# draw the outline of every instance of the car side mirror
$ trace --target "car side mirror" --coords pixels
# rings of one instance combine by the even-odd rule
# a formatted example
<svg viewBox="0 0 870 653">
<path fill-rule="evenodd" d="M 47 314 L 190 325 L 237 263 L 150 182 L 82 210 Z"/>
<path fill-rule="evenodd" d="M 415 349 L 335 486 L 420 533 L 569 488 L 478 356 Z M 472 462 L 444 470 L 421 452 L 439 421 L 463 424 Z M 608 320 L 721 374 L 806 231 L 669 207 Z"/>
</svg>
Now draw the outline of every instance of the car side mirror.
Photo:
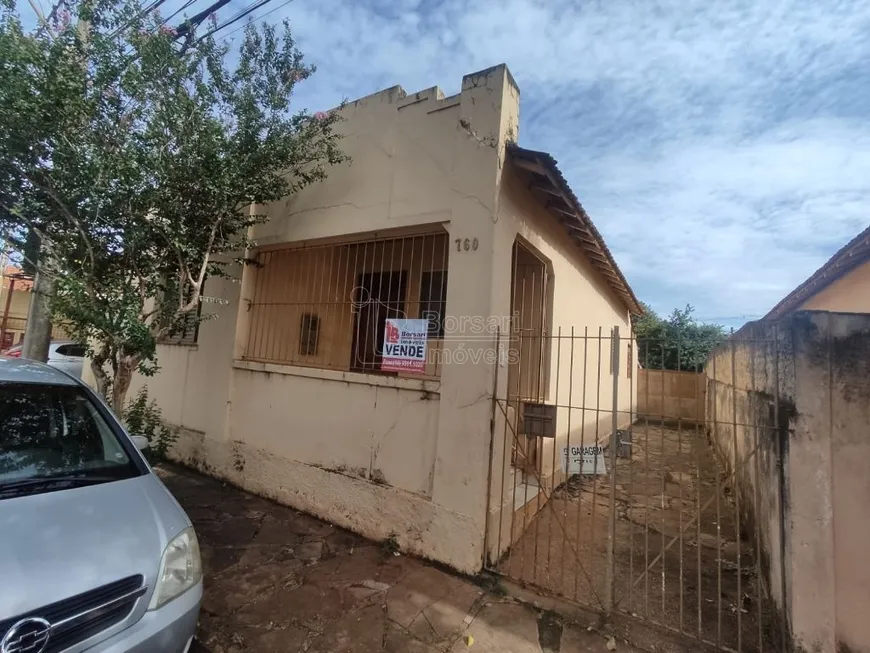
<svg viewBox="0 0 870 653">
<path fill-rule="evenodd" d="M 147 449 L 150 445 L 150 441 L 146 436 L 138 435 L 132 435 L 131 438 L 133 442 L 137 449 L 141 451 Z"/>
</svg>

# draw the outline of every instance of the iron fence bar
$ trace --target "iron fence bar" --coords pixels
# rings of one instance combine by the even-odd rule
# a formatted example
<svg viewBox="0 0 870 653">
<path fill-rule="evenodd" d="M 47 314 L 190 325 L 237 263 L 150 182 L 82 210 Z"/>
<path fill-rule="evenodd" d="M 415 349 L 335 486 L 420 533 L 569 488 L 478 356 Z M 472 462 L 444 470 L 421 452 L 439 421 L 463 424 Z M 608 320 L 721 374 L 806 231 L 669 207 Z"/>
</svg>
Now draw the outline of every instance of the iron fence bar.
<svg viewBox="0 0 870 653">
<path fill-rule="evenodd" d="M 533 322 L 533 327 L 538 326 L 537 374 L 535 380 L 536 386 L 532 394 L 536 403 L 540 403 L 544 397 L 542 387 L 545 363 L 543 355 L 543 325 L 545 318 L 542 297 L 534 297 L 539 290 L 536 281 L 538 270 L 534 270 L 532 274 L 532 307 L 539 307 L 540 312 L 536 326 Z M 533 580 L 537 581 L 539 532 L 540 519 L 534 518 L 534 523 Z M 534 437 L 534 466 L 542 469 L 544 464 L 543 455 L 543 446 L 541 438 Z M 535 517 L 540 507 L 540 499 L 543 482 L 543 473 L 539 482 L 539 491 L 535 498 Z M 541 283 L 543 286 L 543 274 L 541 274 Z"/>
<path fill-rule="evenodd" d="M 717 645 L 721 646 L 722 634 L 722 577 L 721 554 L 721 533 L 720 476 L 718 473 L 715 475 L 716 481 L 715 493 L 714 497 L 716 502 L 716 551 L 717 573 Z M 718 423 L 716 417 L 717 407 L 715 399 L 715 389 L 718 382 L 718 377 L 716 373 L 716 362 L 718 357 L 714 354 L 712 359 L 713 373 L 714 381 L 711 388 L 713 395 L 712 410 L 713 408 L 713 422 L 717 429 L 717 439 L 718 437 Z M 732 388 L 732 402 L 734 399 L 734 392 Z"/>
<path fill-rule="evenodd" d="M 633 476 L 634 462 L 634 441 L 633 430 L 636 415 L 632 413 L 635 402 L 635 374 L 639 375 L 638 367 L 635 362 L 635 348 L 636 340 L 634 332 L 630 327 L 628 338 L 628 348 L 629 396 L 629 427 L 632 431 L 630 446 L 628 448 L 629 459 L 628 464 L 628 474 L 629 478 L 628 491 L 628 497 L 634 497 L 634 480 Z M 629 612 L 633 612 L 634 605 L 633 588 L 631 581 L 634 575 L 634 552 L 635 546 L 633 529 L 634 523 L 633 519 L 628 519 L 629 534 L 628 538 L 629 546 L 628 603 Z"/>
<path fill-rule="evenodd" d="M 683 484 L 679 481 L 679 499 L 680 505 L 678 517 L 679 551 L 679 629 L 681 633 L 684 631 L 683 625 L 684 615 L 684 598 L 683 591 L 684 587 L 683 558 L 683 540 L 682 517 L 683 495 Z M 682 473 L 682 458 L 683 454 L 682 445 L 682 426 L 681 417 L 678 412 L 677 431 L 678 444 L 677 449 L 679 457 L 680 472 Z M 679 334 L 677 340 L 677 372 L 680 373 L 681 369 L 681 342 Z"/>
<path fill-rule="evenodd" d="M 734 482 L 735 539 L 737 543 L 736 551 L 737 567 L 737 646 L 738 652 L 742 651 L 742 611 L 741 607 L 742 593 L 741 555 L 740 532 L 740 478 L 737 472 L 738 464 L 737 417 L 737 399 L 736 358 L 736 344 L 732 333 L 731 344 L 731 369 L 732 391 L 733 395 L 731 403 L 732 409 L 732 439 L 734 451 L 734 460 L 733 464 L 735 469 Z"/>
<path fill-rule="evenodd" d="M 501 476 L 501 492 L 499 496 L 499 506 L 500 504 L 499 517 L 498 544 L 496 553 L 497 559 L 501 557 L 502 550 L 501 546 L 502 542 L 503 523 L 505 487 L 505 470 L 507 469 L 509 457 L 511 453 L 508 441 L 508 414 L 505 409 L 504 414 L 505 414 L 502 445 L 503 451 L 502 455 Z M 510 350 L 509 346 L 512 341 L 512 334 L 508 343 L 508 375 L 505 383 L 506 395 L 509 395 L 510 379 Z M 508 538 L 508 547 L 512 547 L 512 531 Z M 513 514 L 513 491 L 510 505 Z"/>
<path fill-rule="evenodd" d="M 612 614 L 614 602 L 616 519 L 616 451 L 618 435 L 618 402 L 620 362 L 619 357 L 620 344 L 619 335 L 619 325 L 613 327 L 611 346 L 611 368 L 613 372 L 612 403 L 611 435 L 609 456 L 610 468 L 610 498 L 609 521 L 609 537 L 607 553 L 605 608 L 608 615 Z"/>
<path fill-rule="evenodd" d="M 597 366 L 595 412 L 595 434 L 594 447 L 598 447 L 600 442 L 601 400 L 602 352 L 602 337 L 603 327 L 598 326 L 597 353 Z M 597 501 L 598 479 L 598 456 L 597 451 L 593 458 L 592 497 L 592 507 L 590 513 L 590 517 L 591 523 L 590 528 L 591 550 L 595 550 L 596 545 L 595 534 L 597 518 L 598 500 Z"/>
<path fill-rule="evenodd" d="M 573 410 L 569 408 L 567 419 L 567 430 L 565 464 L 566 490 L 567 484 L 570 479 L 571 427 Z M 571 332 L 570 349 L 568 403 L 571 404 L 573 395 L 574 345 L 574 326 L 571 326 Z M 565 590 L 565 580 L 564 576 L 565 562 L 565 543 L 568 537 L 564 537 L 562 541 L 561 556 L 563 572 L 560 575 L 560 585 Z M 576 597 L 576 575 L 575 573 L 574 593 Z M 566 505 L 566 516 L 568 509 Z M 579 535 L 577 539 L 579 542 Z"/>
<path fill-rule="evenodd" d="M 517 446 L 522 446 L 523 452 L 523 468 L 521 472 L 521 476 L 523 484 L 522 522 L 520 560 L 520 576 L 524 578 L 525 574 L 526 552 L 527 544 L 525 535 L 527 526 L 527 511 L 529 488 L 528 478 L 525 470 L 529 465 L 529 459 L 530 455 L 527 437 L 524 431 L 521 435 L 518 432 L 515 436 L 517 440 Z M 517 423 L 522 425 L 525 432 L 525 426 L 522 413 L 523 399 L 524 395 L 522 382 L 524 369 L 521 364 L 518 375 L 520 389 L 517 399 L 518 408 L 517 415 Z M 521 351 L 524 349 L 523 340 L 525 335 L 520 333 Z M 523 308 L 525 305 L 525 279 L 523 282 Z"/>
<path fill-rule="evenodd" d="M 442 274 L 440 278 L 442 286 L 439 292 L 438 298 L 439 302 L 439 318 L 443 324 L 446 320 L 446 309 L 447 285 L 449 281 L 449 273 L 448 258 L 449 242 L 445 234 L 442 238 L 443 243 L 441 249 L 441 266 Z M 436 358 L 433 374 L 440 377 L 442 361 L 440 356 Z M 444 325 L 438 330 L 442 336 L 440 346 L 443 351 L 446 334 L 446 325 Z M 496 359 L 498 363 L 498 357 Z"/>
<path fill-rule="evenodd" d="M 287 333 L 288 327 L 292 332 L 292 328 L 289 324 L 289 320 L 283 319 L 273 320 L 270 322 L 273 323 L 277 322 L 278 337 L 276 339 L 278 343 L 278 351 L 276 359 L 281 359 L 286 357 L 286 352 L 289 348 L 292 353 L 292 348 L 289 347 L 291 339 L 287 337 Z M 282 298 L 287 295 L 287 290 L 290 285 L 289 275 L 285 273 L 281 275 L 273 288 L 273 293 L 277 294 L 278 298 Z M 269 309 L 277 312 L 280 318 L 286 309 L 279 304 L 277 307 Z M 283 266 L 274 266 L 278 269 L 283 269 Z M 279 253 L 278 258 L 282 257 Z"/>
<path fill-rule="evenodd" d="M 275 327 L 274 312 L 275 308 L 271 307 L 263 312 L 264 320 L 263 319 L 264 332 L 263 343 L 264 351 L 270 358 L 275 359 L 271 354 L 274 341 L 274 331 Z M 269 265 L 266 269 L 266 274 L 265 278 L 267 286 L 265 291 L 269 293 L 273 292 L 277 270 L 275 259 L 280 256 L 274 253 L 270 258 Z"/>
<path fill-rule="evenodd" d="M 585 444 L 585 438 L 587 390 L 588 350 L 588 325 L 584 330 L 583 378 L 582 385 L 581 416 L 581 430 L 580 439 L 581 461 L 580 497 L 577 503 L 577 540 L 579 543 L 582 509 L 582 492 L 583 488 L 582 469 L 582 454 Z M 574 587 L 574 595 L 576 599 L 578 589 L 578 580 L 576 571 L 575 570 Z M 587 578 L 593 591 L 591 580 Z"/>
<path fill-rule="evenodd" d="M 661 482 L 661 491 L 659 504 L 661 515 L 661 523 L 660 538 L 662 551 L 664 551 L 665 541 L 665 489 L 665 477 L 664 462 L 666 458 L 665 445 L 665 435 L 664 420 L 662 419 L 659 424 L 660 436 L 660 456 L 659 467 Z M 663 619 L 665 614 L 666 586 L 666 559 L 663 553 L 661 559 L 661 614 Z M 662 346 L 662 367 L 660 371 L 662 380 L 662 387 L 664 387 L 665 381 L 664 368 L 666 355 L 663 341 Z M 662 405 L 662 412 L 664 412 L 664 405 Z"/>
<path fill-rule="evenodd" d="M 552 445 L 552 470 L 551 493 L 554 494 L 557 486 L 557 469 L 556 464 L 558 444 L 558 437 L 554 437 Z M 561 367 L 561 337 L 557 341 L 556 366 L 555 399 L 558 404 Z M 552 543 L 552 519 L 548 524 L 547 557 L 547 577 L 550 578 L 551 553 Z M 555 426 L 557 436 L 558 432 L 558 419 L 556 418 Z M 561 336 L 561 325 L 557 330 Z"/>
<path fill-rule="evenodd" d="M 644 537 L 644 547 L 645 545 L 644 558 L 645 570 L 641 578 L 644 578 L 644 596 L 645 616 L 649 618 L 649 577 L 646 572 L 650 568 L 649 557 L 649 499 L 644 502 L 644 524 L 645 528 Z M 648 410 L 646 420 L 646 426 L 644 434 L 645 470 L 647 478 L 647 487 L 649 484 L 649 472 L 650 428 Z M 646 394 L 647 407 L 649 408 L 649 378 L 649 373 L 647 377 Z M 649 365 L 649 340 L 646 343 L 646 355 L 645 359 Z"/>
<path fill-rule="evenodd" d="M 513 471 L 512 486 L 511 517 L 508 557 L 508 570 L 513 570 L 514 531 L 516 516 L 516 506 L 517 476 L 523 477 L 523 472 L 518 469 L 519 455 L 518 456 L 519 439 L 518 427 L 520 419 L 522 387 L 521 382 L 523 363 L 523 334 L 521 330 L 518 334 L 519 339 L 516 372 L 516 391 L 514 395 L 515 413 L 516 424 L 511 424 L 512 438 L 513 442 L 511 456 Z M 524 314 L 522 310 L 524 293 L 524 280 L 520 281 L 520 312 L 518 320 L 522 329 Z M 512 293 L 515 292 L 518 256 L 516 245 L 513 249 L 513 268 L 515 277 L 512 286 Z M 512 306 L 514 306 L 516 298 L 512 296 Z"/>
<path fill-rule="evenodd" d="M 493 376 L 493 387 L 491 401 L 489 457 L 486 491 L 487 497 L 483 552 L 483 559 L 485 566 L 488 566 L 490 530 L 492 491 L 492 482 L 494 459 L 494 445 L 495 441 L 497 401 L 499 370 L 500 327 L 497 327 L 494 341 L 496 353 Z M 503 512 L 503 495 L 502 493 L 499 513 Z"/>
<path fill-rule="evenodd" d="M 573 544 L 569 544 L 570 548 L 578 567 L 582 571 L 590 585 L 590 588 L 594 597 L 598 603 L 600 608 L 604 609 L 604 604 L 601 598 L 595 589 L 594 585 L 588 571 L 583 564 L 579 553 Z M 549 500 L 551 496 L 544 493 L 546 501 L 545 505 L 549 506 L 558 525 L 566 541 L 568 540 L 565 524 L 558 518 L 558 513 L 552 508 L 552 504 Z M 505 409 L 501 405 L 500 401 L 499 406 L 505 416 L 507 416 Z M 536 471 L 535 473 L 540 483 L 540 477 Z M 510 573 L 506 574 L 511 578 Z"/>
<path fill-rule="evenodd" d="M 696 477 L 697 489 L 695 496 L 695 506 L 697 510 L 696 532 L 697 596 L 697 626 L 698 638 L 702 637 L 703 631 L 702 601 L 703 589 L 701 546 L 701 456 L 700 448 L 696 445 L 695 450 Z M 700 432 L 697 422 L 695 428 L 695 432 L 696 444 L 700 437 Z M 696 404 L 700 399 L 698 396 L 698 384 L 695 384 Z M 700 373 L 700 363 L 696 361 L 696 373 Z M 706 404 L 704 412 L 706 417 Z"/>
</svg>

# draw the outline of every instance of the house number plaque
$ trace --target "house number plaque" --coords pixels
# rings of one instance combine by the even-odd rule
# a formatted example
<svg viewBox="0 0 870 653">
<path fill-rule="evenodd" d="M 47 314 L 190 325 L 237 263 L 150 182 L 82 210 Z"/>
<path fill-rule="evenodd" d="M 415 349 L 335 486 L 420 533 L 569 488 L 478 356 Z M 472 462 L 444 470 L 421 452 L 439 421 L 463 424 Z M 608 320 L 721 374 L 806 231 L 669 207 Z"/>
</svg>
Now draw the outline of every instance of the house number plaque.
<svg viewBox="0 0 870 653">
<path fill-rule="evenodd" d="M 470 239 L 466 238 L 462 239 L 458 237 L 455 241 L 457 251 L 476 251 L 479 246 L 479 242 L 477 238 Z"/>
</svg>

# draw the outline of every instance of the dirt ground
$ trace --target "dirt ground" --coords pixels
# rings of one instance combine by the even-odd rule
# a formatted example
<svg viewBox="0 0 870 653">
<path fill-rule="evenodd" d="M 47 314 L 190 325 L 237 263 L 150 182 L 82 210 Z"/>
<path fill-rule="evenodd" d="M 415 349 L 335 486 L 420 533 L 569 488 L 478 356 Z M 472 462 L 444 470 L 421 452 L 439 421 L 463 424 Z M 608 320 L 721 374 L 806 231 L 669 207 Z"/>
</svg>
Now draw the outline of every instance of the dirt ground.
<svg viewBox="0 0 870 653">
<path fill-rule="evenodd" d="M 778 632 L 760 598 L 755 542 L 741 535 L 734 500 L 701 430 L 691 426 L 672 427 L 640 422 L 632 427 L 631 457 L 618 458 L 615 479 L 616 530 L 614 557 L 614 593 L 617 610 L 723 647 L 744 651 L 774 650 L 773 633 Z M 522 537 L 499 563 L 499 570 L 510 577 L 537 586 L 598 610 L 604 608 L 611 499 L 610 476 L 574 476 L 556 490 L 550 500 L 529 523 Z"/>
<path fill-rule="evenodd" d="M 617 644 L 610 633 L 542 607 L 508 598 L 490 578 L 486 590 L 478 583 L 407 556 L 397 555 L 390 546 L 373 542 L 310 517 L 203 476 L 175 467 L 161 467 L 157 472 L 191 517 L 199 538 L 203 559 L 205 593 L 197 636 L 191 653 L 458 653 L 464 651 L 486 653 L 604 653 Z M 616 650 L 628 653 L 641 651 L 621 639 Z M 658 652 L 690 650 L 658 647 Z"/>
</svg>

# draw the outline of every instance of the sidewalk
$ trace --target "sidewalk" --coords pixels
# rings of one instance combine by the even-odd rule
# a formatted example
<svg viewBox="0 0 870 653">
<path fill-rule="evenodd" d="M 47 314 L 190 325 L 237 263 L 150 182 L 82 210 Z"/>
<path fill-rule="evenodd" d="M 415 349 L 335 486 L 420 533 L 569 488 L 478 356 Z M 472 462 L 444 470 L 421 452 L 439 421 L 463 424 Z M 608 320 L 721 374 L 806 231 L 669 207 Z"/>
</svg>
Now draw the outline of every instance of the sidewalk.
<svg viewBox="0 0 870 653">
<path fill-rule="evenodd" d="M 180 468 L 166 467 L 158 472 L 194 522 L 201 545 L 205 576 L 205 596 L 194 653 L 289 653 L 293 652 L 324 653 L 448 653 L 593 653 L 608 651 L 608 640 L 600 633 L 565 623 L 555 615 L 485 591 L 472 582 L 390 550 L 389 545 L 375 543 L 292 510 Z M 617 651 L 637 651 L 619 641 Z"/>
</svg>

